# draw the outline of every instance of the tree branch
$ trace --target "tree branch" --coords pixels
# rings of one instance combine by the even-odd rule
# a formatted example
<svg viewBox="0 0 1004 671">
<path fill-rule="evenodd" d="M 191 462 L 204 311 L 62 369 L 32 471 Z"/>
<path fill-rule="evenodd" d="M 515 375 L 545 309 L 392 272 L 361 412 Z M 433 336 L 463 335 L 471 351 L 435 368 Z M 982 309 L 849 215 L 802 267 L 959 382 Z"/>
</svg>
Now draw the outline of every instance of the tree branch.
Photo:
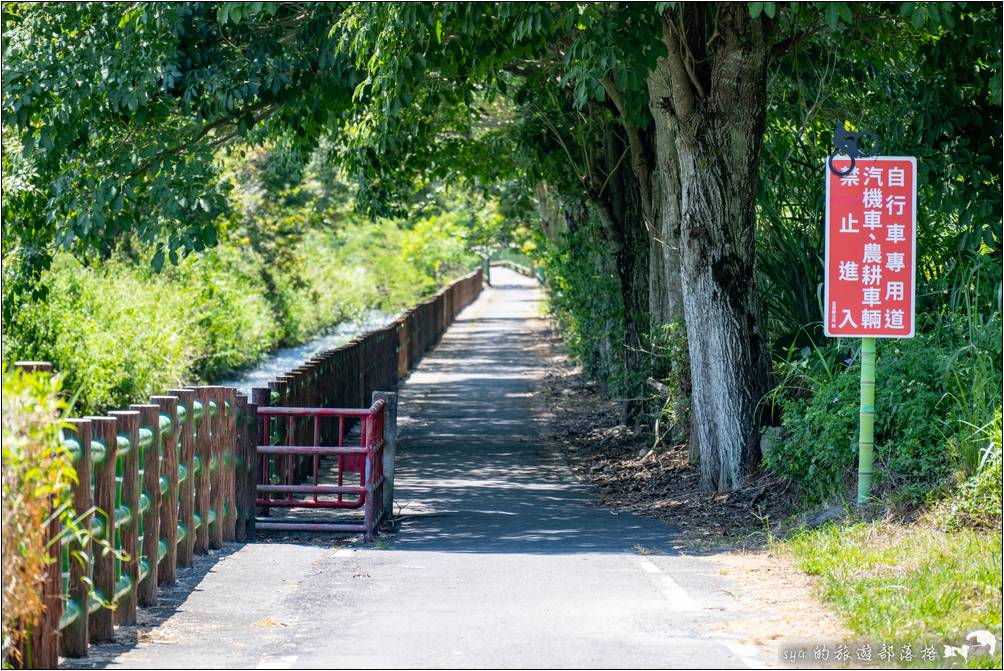
<svg viewBox="0 0 1004 671">
<path fill-rule="evenodd" d="M 663 28 L 663 38 L 668 50 L 667 63 L 670 73 L 673 107 L 678 118 L 683 119 L 689 118 L 693 114 L 695 106 L 695 92 L 692 87 L 690 75 L 684 63 L 680 43 L 671 19 L 668 15 L 664 15 L 662 20 Z"/>
<path fill-rule="evenodd" d="M 679 18 L 680 26 L 673 26 L 677 32 L 678 40 L 681 58 L 687 72 L 688 76 L 698 98 L 703 98 L 705 94 L 704 88 L 697 74 L 695 67 L 695 58 L 692 50 L 687 40 L 687 32 L 683 22 L 682 9 Z M 718 10 L 717 5 L 716 8 L 716 17 Z"/>
<path fill-rule="evenodd" d="M 651 172 L 645 151 L 644 143 L 639 128 L 630 120 L 625 102 L 621 94 L 608 75 L 599 80 L 611 101 L 617 109 L 621 123 L 627 133 L 632 167 L 639 182 L 642 199 L 643 212 L 646 228 L 651 230 L 654 218 L 651 188 Z"/>
<path fill-rule="evenodd" d="M 199 142 L 211 132 L 216 129 L 232 123 L 244 115 L 264 109 L 264 112 L 256 117 L 253 123 L 256 123 L 276 109 L 279 104 L 260 102 L 246 109 L 231 114 L 204 125 L 186 141 L 158 152 L 155 156 L 143 162 L 132 171 L 125 175 L 128 180 L 141 174 L 163 159 L 180 152 Z M 228 140 L 234 133 L 230 133 L 227 137 Z"/>
<path fill-rule="evenodd" d="M 821 24 L 809 29 L 803 30 L 789 36 L 785 39 L 779 42 L 775 43 L 770 52 L 771 59 L 777 58 L 786 54 L 799 46 L 810 37 L 827 26 Z"/>
</svg>

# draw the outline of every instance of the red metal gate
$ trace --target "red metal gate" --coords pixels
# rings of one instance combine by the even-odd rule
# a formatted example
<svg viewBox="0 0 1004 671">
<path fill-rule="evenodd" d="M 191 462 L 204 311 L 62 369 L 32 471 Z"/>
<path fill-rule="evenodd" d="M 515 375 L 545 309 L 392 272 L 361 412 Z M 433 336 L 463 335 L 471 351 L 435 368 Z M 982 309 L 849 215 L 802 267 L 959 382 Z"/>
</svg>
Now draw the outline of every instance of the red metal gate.
<svg viewBox="0 0 1004 671">
<path fill-rule="evenodd" d="M 269 444 L 256 446 L 260 461 L 256 504 L 264 514 L 256 519 L 255 528 L 294 531 L 362 532 L 369 541 L 383 515 L 383 459 L 385 402 L 378 399 L 369 409 L 305 408 L 267 406 L 258 408 L 259 436 L 270 436 Z M 333 469 L 333 481 L 321 482 L 321 464 Z M 272 508 L 286 509 L 287 516 L 279 520 L 268 516 Z M 315 516 L 319 508 L 332 511 L 332 518 L 321 520 Z"/>
</svg>

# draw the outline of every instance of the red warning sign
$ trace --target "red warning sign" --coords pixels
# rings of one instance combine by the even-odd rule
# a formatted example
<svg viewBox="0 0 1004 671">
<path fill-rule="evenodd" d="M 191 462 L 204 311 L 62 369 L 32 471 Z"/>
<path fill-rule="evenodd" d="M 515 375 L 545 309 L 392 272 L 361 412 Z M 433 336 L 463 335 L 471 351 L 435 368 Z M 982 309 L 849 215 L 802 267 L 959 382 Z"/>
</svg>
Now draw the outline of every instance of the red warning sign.
<svg viewBox="0 0 1004 671">
<path fill-rule="evenodd" d="M 914 333 L 916 224 L 916 159 L 912 157 L 856 158 L 855 169 L 842 177 L 826 167 L 825 289 L 824 333 L 831 337 L 912 337 Z M 842 172 L 850 166 L 850 159 L 833 158 L 833 169 Z"/>
</svg>

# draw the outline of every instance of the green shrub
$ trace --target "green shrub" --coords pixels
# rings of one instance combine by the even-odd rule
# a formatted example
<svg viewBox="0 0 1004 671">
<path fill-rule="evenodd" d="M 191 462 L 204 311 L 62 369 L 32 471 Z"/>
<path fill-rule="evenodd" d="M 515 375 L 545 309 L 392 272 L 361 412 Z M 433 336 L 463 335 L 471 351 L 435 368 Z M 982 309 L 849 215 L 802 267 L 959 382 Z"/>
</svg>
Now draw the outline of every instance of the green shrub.
<svg viewBox="0 0 1004 671">
<path fill-rule="evenodd" d="M 17 645 L 28 629 L 37 623 L 43 609 L 40 586 L 48 566 L 47 532 L 50 515 L 64 513 L 76 475 L 70 457 L 61 440 L 61 417 L 65 404 L 59 395 L 60 379 L 45 373 L 32 374 L 9 369 L 4 365 L 2 371 L 2 575 L 3 588 L 2 635 L 5 649 L 17 650 Z M 20 660 L 28 668 L 32 668 L 30 660 Z"/>
<path fill-rule="evenodd" d="M 5 343 L 5 358 L 30 358 L 50 361 L 65 377 L 65 387 L 76 395 L 80 413 L 97 412 L 183 381 L 201 349 L 196 335 L 193 294 L 168 279 L 152 291 L 150 281 L 121 262 L 111 261 L 87 268 L 68 255 L 58 255 L 44 281 L 48 288 L 48 300 L 32 306 L 15 327 L 5 329 L 12 342 Z"/>
<path fill-rule="evenodd" d="M 404 260 L 424 275 L 431 278 L 441 285 L 446 278 L 456 276 L 465 272 L 479 263 L 479 258 L 470 251 L 467 239 L 473 230 L 466 220 L 468 215 L 461 211 L 453 211 L 428 216 L 418 220 L 411 229 L 406 232 L 401 242 L 401 251 Z"/>
<path fill-rule="evenodd" d="M 581 224 L 555 243 L 551 243 L 542 255 L 541 262 L 545 272 L 548 306 L 556 321 L 570 355 L 581 365 L 588 376 L 609 382 L 615 393 L 625 385 L 625 360 L 623 348 L 624 312 L 617 275 L 603 241 L 599 223 L 593 213 Z"/>
<path fill-rule="evenodd" d="M 928 319 L 914 339 L 880 341 L 878 349 L 875 428 L 876 458 L 876 484 L 879 490 L 901 488 L 927 489 L 956 470 L 965 470 L 972 458 L 974 416 L 981 417 L 984 424 L 998 407 L 1001 381 L 1000 316 L 975 331 L 961 318 Z M 781 405 L 785 438 L 764 457 L 768 468 L 795 480 L 808 500 L 816 501 L 845 492 L 857 461 L 857 442 L 860 366 L 856 349 L 848 351 L 838 345 L 826 351 L 808 351 L 800 358 L 780 364 L 777 372 L 785 381 L 774 394 L 774 401 Z"/>
<path fill-rule="evenodd" d="M 237 230 L 205 253 L 190 256 L 159 273 L 123 254 L 88 266 L 67 254 L 59 254 L 42 280 L 48 290 L 45 300 L 35 302 L 4 327 L 3 358 L 49 360 L 65 377 L 65 386 L 76 399 L 75 414 L 91 414 L 121 407 L 176 385 L 213 381 L 256 361 L 273 348 L 302 342 L 344 321 L 356 318 L 369 309 L 379 309 L 391 314 L 420 300 L 476 263 L 453 228 L 428 225 L 406 231 L 395 221 L 371 222 L 349 217 L 339 229 L 315 227 L 289 239 L 280 262 Z"/>
<path fill-rule="evenodd" d="M 155 275 L 147 276 L 148 284 L 143 288 L 150 298 L 172 292 L 184 297 L 184 304 L 176 306 L 176 311 L 164 318 L 163 329 L 185 334 L 196 354 L 179 377 L 179 383 L 196 376 L 203 380 L 212 380 L 257 359 L 281 340 L 282 330 L 281 323 L 272 312 L 270 303 L 261 291 L 257 268 L 242 256 L 242 251 L 237 245 L 222 245 L 198 257 L 193 257 L 161 278 Z"/>
<path fill-rule="evenodd" d="M 417 302 L 421 298 L 434 292 L 438 285 L 436 279 L 431 275 L 422 271 L 412 258 L 405 256 L 405 240 L 411 234 L 389 221 L 365 222 L 339 232 L 335 242 L 338 246 L 339 268 L 344 268 L 352 274 L 345 280 L 351 284 L 353 293 L 362 308 L 370 307 L 393 312 Z"/>
</svg>

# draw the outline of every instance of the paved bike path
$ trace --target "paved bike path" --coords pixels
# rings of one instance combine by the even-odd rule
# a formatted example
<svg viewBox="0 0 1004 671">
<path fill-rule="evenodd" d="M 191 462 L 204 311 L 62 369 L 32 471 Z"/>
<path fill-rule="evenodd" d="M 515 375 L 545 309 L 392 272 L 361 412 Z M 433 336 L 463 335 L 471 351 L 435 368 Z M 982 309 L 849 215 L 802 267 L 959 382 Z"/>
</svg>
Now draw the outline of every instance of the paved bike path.
<svg viewBox="0 0 1004 671">
<path fill-rule="evenodd" d="M 759 650 L 720 633 L 720 622 L 741 616 L 719 570 L 709 559 L 673 553 L 673 530 L 663 523 L 595 505 L 589 488 L 575 481 L 556 453 L 542 439 L 547 413 L 533 393 L 551 355 L 541 314 L 541 291 L 534 281 L 504 269 L 493 268 L 493 286 L 467 308 L 401 388 L 397 478 L 398 530 L 371 544 L 263 542 L 228 546 L 222 554 L 201 560 L 178 587 L 163 591 L 162 607 L 142 611 L 140 628 L 126 630 L 119 645 L 93 647 L 91 666 L 180 668 L 229 667 L 273 668 L 432 667 L 571 667 L 716 668 L 758 666 L 767 662 Z"/>
</svg>

